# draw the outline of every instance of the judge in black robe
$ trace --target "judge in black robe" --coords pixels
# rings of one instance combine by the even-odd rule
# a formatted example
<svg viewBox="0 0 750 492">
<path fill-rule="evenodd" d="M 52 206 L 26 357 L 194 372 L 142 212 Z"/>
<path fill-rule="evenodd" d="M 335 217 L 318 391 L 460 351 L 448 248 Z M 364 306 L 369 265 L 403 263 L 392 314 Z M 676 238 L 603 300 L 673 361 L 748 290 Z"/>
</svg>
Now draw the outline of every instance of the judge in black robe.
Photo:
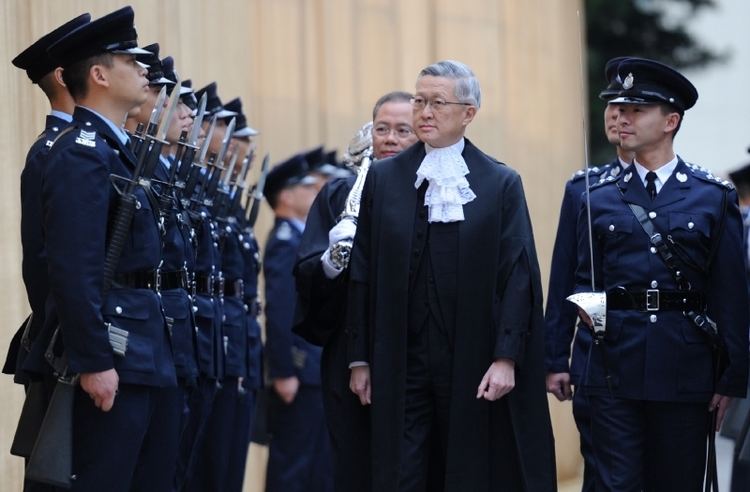
<svg viewBox="0 0 750 492">
<path fill-rule="evenodd" d="M 464 220 L 448 224 L 452 229 L 445 236 L 455 242 L 448 247 L 433 235 L 432 252 L 434 288 L 449 341 L 450 359 L 446 422 L 443 426 L 444 458 L 440 477 L 428 476 L 428 483 L 439 483 L 446 492 L 510 490 L 537 491 L 555 490 L 554 446 L 546 396 L 543 351 L 542 291 L 534 241 L 520 177 L 511 169 L 491 158 L 465 139 L 462 156 L 468 168 L 467 180 L 476 197 L 463 205 Z M 424 211 L 424 189 L 415 189 L 416 172 L 425 157 L 425 144 L 419 143 L 396 156 L 373 164 L 364 188 L 351 262 L 347 322 L 350 364 L 369 363 L 372 489 L 380 492 L 401 491 L 412 478 L 403 476 L 407 389 L 407 376 L 410 372 L 412 319 L 417 308 L 414 278 L 422 267 L 414 261 L 421 255 L 427 223 Z M 479 103 L 456 102 L 456 93 L 442 93 L 447 76 L 431 75 L 426 68 L 418 78 L 414 125 L 420 138 L 434 147 L 449 146 L 460 140 Z M 478 387 L 492 364 L 505 359 L 514 363 L 515 388 L 497 400 L 478 398 Z M 454 262 L 455 269 L 434 266 L 441 262 Z M 448 251 L 447 261 L 433 254 Z M 361 388 L 356 389 L 363 401 L 368 400 Z M 445 143 L 445 136 L 456 139 Z"/>
</svg>

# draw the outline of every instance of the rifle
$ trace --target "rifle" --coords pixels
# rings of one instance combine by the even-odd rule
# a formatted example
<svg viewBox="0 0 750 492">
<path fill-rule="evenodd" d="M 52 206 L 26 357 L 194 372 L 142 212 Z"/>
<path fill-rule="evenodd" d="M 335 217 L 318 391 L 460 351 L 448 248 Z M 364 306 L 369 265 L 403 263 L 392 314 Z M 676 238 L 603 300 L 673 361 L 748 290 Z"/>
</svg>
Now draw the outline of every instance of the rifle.
<svg viewBox="0 0 750 492">
<path fill-rule="evenodd" d="M 177 177 L 176 186 L 178 190 L 178 198 L 180 199 L 184 209 L 190 209 L 192 196 L 203 172 L 207 169 L 206 157 L 215 128 L 218 116 L 214 115 L 211 120 L 210 126 L 199 153 L 198 158 L 188 164 L 187 161 L 181 166 Z"/>
<path fill-rule="evenodd" d="M 60 335 L 59 327 L 53 334 L 45 356 L 52 367 L 57 380 L 51 399 L 29 458 L 25 476 L 30 480 L 67 489 L 71 486 L 73 434 L 73 411 L 76 386 L 79 376 L 69 372 L 64 352 L 59 358 L 53 355 Z M 151 116 L 144 141 L 140 147 L 137 162 L 132 178 L 112 177 L 126 182 L 125 190 L 120 190 L 113 184 L 120 195 L 112 225 L 103 268 L 103 291 L 106 295 L 113 283 L 115 271 L 129 234 L 137 203 L 135 192 L 137 185 L 149 191 L 151 173 L 157 162 L 180 92 L 174 90 L 167 114 L 161 119 L 164 98 L 159 97 Z M 114 352 L 124 355 L 127 347 L 127 334 L 112 326 L 108 326 L 110 343 Z"/>
</svg>

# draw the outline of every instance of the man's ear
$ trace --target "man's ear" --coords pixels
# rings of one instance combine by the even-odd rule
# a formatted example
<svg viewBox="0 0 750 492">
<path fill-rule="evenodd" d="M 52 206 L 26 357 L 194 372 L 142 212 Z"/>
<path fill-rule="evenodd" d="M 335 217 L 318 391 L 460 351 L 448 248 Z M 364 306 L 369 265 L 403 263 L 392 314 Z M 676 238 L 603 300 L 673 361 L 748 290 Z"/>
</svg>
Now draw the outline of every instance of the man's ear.
<svg viewBox="0 0 750 492">
<path fill-rule="evenodd" d="M 93 84 L 99 85 L 103 87 L 109 87 L 109 73 L 105 66 L 100 64 L 93 64 L 89 70 L 89 75 L 91 80 Z"/>
<path fill-rule="evenodd" d="M 66 88 L 66 84 L 64 82 L 63 77 L 63 73 L 64 69 L 61 67 L 56 67 L 53 72 L 53 75 L 56 82 L 60 85 Z"/>
</svg>

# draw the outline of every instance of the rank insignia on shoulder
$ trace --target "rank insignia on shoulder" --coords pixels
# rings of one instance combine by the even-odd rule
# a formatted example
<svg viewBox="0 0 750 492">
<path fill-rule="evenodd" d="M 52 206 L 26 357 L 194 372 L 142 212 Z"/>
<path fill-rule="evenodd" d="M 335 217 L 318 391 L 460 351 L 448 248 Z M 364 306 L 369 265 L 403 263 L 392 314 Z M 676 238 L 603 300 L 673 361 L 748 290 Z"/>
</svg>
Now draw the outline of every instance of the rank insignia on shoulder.
<svg viewBox="0 0 750 492">
<path fill-rule="evenodd" d="M 286 222 L 282 222 L 277 230 L 276 235 L 277 239 L 284 241 L 289 241 L 292 237 L 292 230 L 290 225 Z"/>
<path fill-rule="evenodd" d="M 53 146 L 54 142 L 53 140 L 46 140 L 45 145 L 47 148 L 51 148 Z"/>
<path fill-rule="evenodd" d="M 96 131 L 86 131 L 81 128 L 79 136 L 78 136 L 75 141 L 78 144 L 93 148 L 96 147 L 96 143 L 95 139 L 96 135 Z"/>
</svg>

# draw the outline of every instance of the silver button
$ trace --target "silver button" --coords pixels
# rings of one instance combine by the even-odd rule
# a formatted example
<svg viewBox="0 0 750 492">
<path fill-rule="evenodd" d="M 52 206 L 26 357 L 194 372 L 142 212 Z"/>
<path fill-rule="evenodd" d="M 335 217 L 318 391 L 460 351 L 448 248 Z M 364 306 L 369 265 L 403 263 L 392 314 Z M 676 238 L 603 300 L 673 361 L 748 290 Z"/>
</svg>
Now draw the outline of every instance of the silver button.
<svg viewBox="0 0 750 492">
<path fill-rule="evenodd" d="M 653 280 L 650 285 L 652 287 L 650 288 L 656 289 L 658 286 L 658 282 L 655 280 Z"/>
<path fill-rule="evenodd" d="M 52 127 L 52 129 L 54 132 L 58 132 L 59 130 L 60 129 L 56 126 Z"/>
<path fill-rule="evenodd" d="M 226 315 L 222 315 L 222 322 L 226 322 Z M 229 337 L 224 337 L 227 338 Z"/>
<path fill-rule="evenodd" d="M 615 226 L 612 224 L 608 226 L 610 227 L 608 228 L 610 232 L 614 231 L 615 230 Z"/>
<path fill-rule="evenodd" d="M 226 226 L 225 229 L 225 230 L 227 233 L 231 233 L 232 230 L 230 226 Z"/>
<path fill-rule="evenodd" d="M 650 315 L 649 319 L 651 323 L 656 323 L 657 321 L 657 316 L 655 314 L 651 314 L 653 315 Z"/>
<path fill-rule="evenodd" d="M 249 306 L 246 304 L 244 304 L 244 309 L 247 313 L 249 310 Z"/>
<path fill-rule="evenodd" d="M 192 310 L 193 310 L 194 313 L 197 313 L 198 312 L 198 308 L 197 306 L 193 306 Z"/>
<path fill-rule="evenodd" d="M 118 306 L 116 306 L 115 309 L 115 313 L 119 315 L 120 313 L 121 315 L 123 311 L 122 307 Z"/>
<path fill-rule="evenodd" d="M 89 121 L 85 122 L 85 126 L 91 126 L 91 122 L 87 122 Z"/>
<path fill-rule="evenodd" d="M 655 247 L 651 246 L 653 247 L 650 247 L 650 252 L 654 254 L 656 254 L 657 251 Z"/>
<path fill-rule="evenodd" d="M 649 218 L 653 219 L 656 218 L 657 214 L 656 212 L 652 211 L 648 213 L 649 217 Z"/>
<path fill-rule="evenodd" d="M 688 223 L 688 229 L 693 229 L 695 225 L 692 221 Z"/>
</svg>

